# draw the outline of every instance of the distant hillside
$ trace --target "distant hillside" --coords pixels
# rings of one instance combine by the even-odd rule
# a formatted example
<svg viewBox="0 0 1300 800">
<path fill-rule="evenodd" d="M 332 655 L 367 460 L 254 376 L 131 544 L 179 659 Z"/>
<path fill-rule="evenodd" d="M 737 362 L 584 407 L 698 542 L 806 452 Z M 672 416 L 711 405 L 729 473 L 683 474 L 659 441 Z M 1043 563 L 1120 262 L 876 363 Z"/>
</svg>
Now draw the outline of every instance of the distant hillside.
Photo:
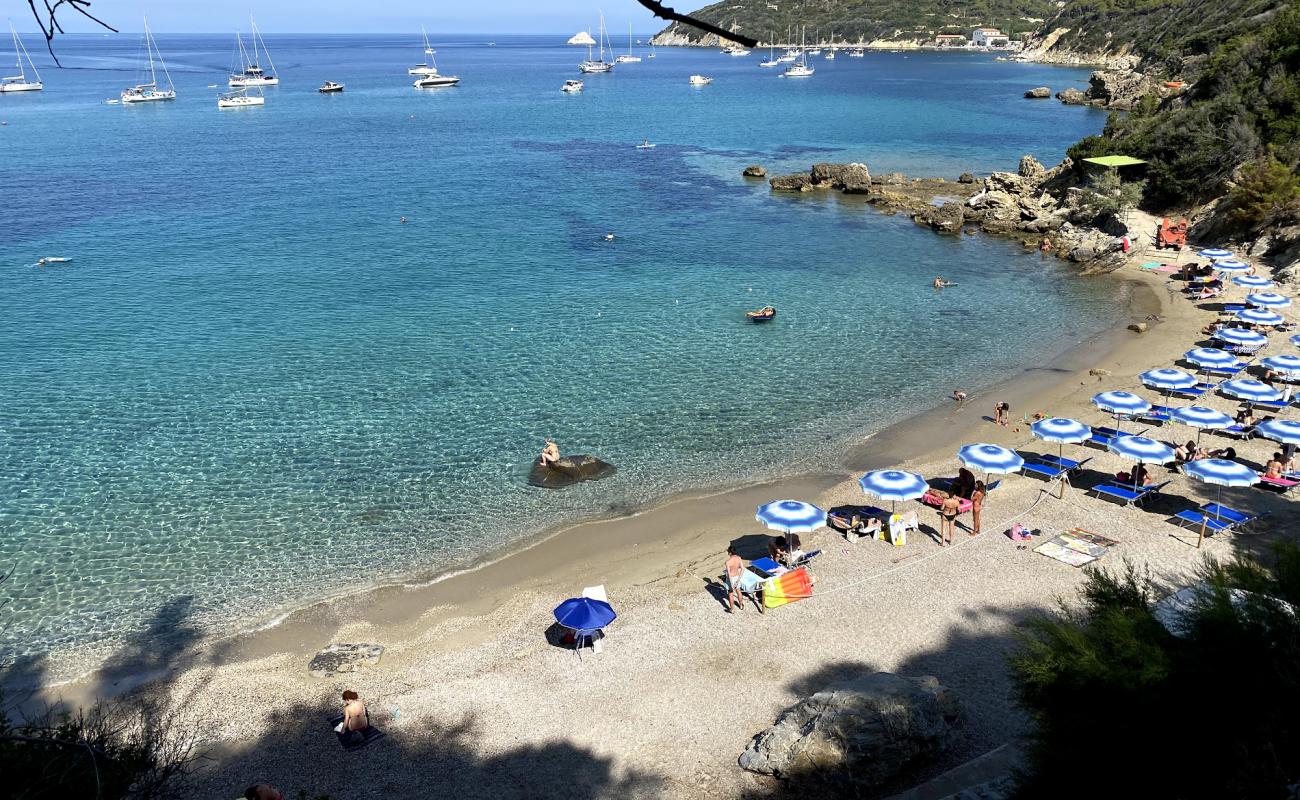
<svg viewBox="0 0 1300 800">
<path fill-rule="evenodd" d="M 1025 49 L 1044 61 L 1101 61 L 1118 56 L 1130 56 L 1171 76 L 1198 71 L 1207 55 L 1232 38 L 1256 31 L 1273 19 L 1281 8 L 1289 4 L 1286 0 L 1072 0 L 1056 13 L 1026 42 Z"/>
<path fill-rule="evenodd" d="M 1014 38 L 1037 30 L 1044 20 L 1058 11 L 1054 0 L 974 0 L 967 2 L 952 0 L 809 0 L 802 2 L 787 0 L 725 0 L 695 11 L 691 14 L 727 29 L 734 28 L 761 41 L 787 42 L 787 30 L 792 41 L 797 41 L 799 26 L 806 26 L 809 41 L 829 41 L 833 30 L 836 42 L 866 43 L 877 39 L 930 41 L 938 33 L 958 33 L 969 36 L 974 27 L 996 27 Z M 653 39 L 657 45 L 717 45 L 716 38 L 679 23 L 673 23 Z"/>
</svg>

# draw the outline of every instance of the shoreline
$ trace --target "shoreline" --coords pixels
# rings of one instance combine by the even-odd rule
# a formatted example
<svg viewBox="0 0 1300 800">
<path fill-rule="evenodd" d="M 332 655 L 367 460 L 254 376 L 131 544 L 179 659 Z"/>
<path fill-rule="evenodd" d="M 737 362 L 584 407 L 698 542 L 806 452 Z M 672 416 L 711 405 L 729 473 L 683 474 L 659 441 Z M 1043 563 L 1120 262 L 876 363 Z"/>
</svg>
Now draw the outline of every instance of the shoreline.
<svg viewBox="0 0 1300 800">
<path fill-rule="evenodd" d="M 776 497 L 820 498 L 836 486 L 864 471 L 932 457 L 985 422 L 994 395 L 1037 398 L 1031 407 L 1038 408 L 1072 376 L 1110 358 L 1140 335 L 1124 330 L 1128 321 L 1167 311 L 1153 275 L 1077 276 L 1071 279 L 1124 281 L 1121 298 L 1128 309 L 1115 326 L 1091 335 L 1008 376 L 975 390 L 961 409 L 945 398 L 872 432 L 848 434 L 840 443 L 833 470 L 793 472 L 746 484 L 702 487 L 677 491 L 625 513 L 589 516 L 547 527 L 534 535 L 487 552 L 466 565 L 354 588 L 272 613 L 243 629 L 206 632 L 164 670 L 133 671 L 129 663 L 113 666 L 110 662 L 73 677 L 41 685 L 41 697 L 86 705 L 99 696 L 120 696 L 169 673 L 173 675 L 204 662 L 226 667 L 288 652 L 303 665 L 318 649 L 346 639 L 345 631 L 360 626 L 387 631 L 380 639 L 403 638 L 414 628 L 489 616 L 518 592 L 558 591 L 576 595 L 579 575 L 596 572 L 606 586 L 637 586 L 674 574 L 722 550 L 706 543 L 709 529 L 724 519 L 753 528 L 753 508 Z M 1013 410 L 1030 408 L 1023 399 L 1013 402 Z"/>
</svg>

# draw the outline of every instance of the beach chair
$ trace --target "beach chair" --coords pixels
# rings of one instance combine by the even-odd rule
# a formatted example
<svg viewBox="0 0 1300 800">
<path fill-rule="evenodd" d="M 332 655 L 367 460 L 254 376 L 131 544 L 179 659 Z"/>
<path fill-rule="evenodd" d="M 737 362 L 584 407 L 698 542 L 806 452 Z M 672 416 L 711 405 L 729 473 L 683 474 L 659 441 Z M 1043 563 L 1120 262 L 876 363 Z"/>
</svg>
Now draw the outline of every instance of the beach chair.
<svg viewBox="0 0 1300 800">
<path fill-rule="evenodd" d="M 799 553 L 790 565 L 789 569 L 793 570 L 805 566 L 814 558 L 820 555 L 823 552 L 820 549 L 804 553 Z"/>
<path fill-rule="evenodd" d="M 1033 462 L 1027 460 L 1022 468 L 1022 472 L 1026 474 L 1044 478 L 1049 481 L 1054 481 L 1068 474 L 1070 470 L 1067 467 Z"/>
<path fill-rule="evenodd" d="M 1250 362 L 1247 362 L 1238 360 L 1235 364 L 1212 367 L 1200 367 L 1199 369 L 1208 374 L 1225 377 L 1231 377 L 1236 375 L 1246 369 Z"/>
<path fill-rule="evenodd" d="M 1049 454 L 1034 456 L 1035 460 L 1041 463 L 1049 465 L 1062 467 L 1070 471 L 1075 471 L 1092 459 L 1090 458 L 1079 461 Z"/>
<path fill-rule="evenodd" d="M 1281 401 L 1254 401 L 1249 404 L 1255 407 L 1269 411 L 1278 412 L 1287 408 L 1290 404 L 1289 402 L 1280 400 Z"/>
<path fill-rule="evenodd" d="M 1195 509 L 1188 509 L 1179 512 L 1171 518 L 1181 527 L 1194 527 L 1199 528 L 1203 526 L 1208 536 L 1225 531 L 1230 531 L 1234 525 L 1230 520 L 1218 518 Z"/>
<path fill-rule="evenodd" d="M 1100 497 L 1122 501 L 1127 506 L 1140 505 L 1143 501 L 1157 493 L 1171 482 L 1167 480 L 1158 484 L 1140 486 L 1135 489 L 1131 484 L 1108 483 L 1095 486 L 1089 491 Z"/>
<path fill-rule="evenodd" d="M 1216 519 L 1229 522 L 1236 528 L 1245 528 L 1258 519 L 1258 515 L 1251 515 L 1217 503 L 1209 503 L 1204 505 L 1199 509 L 1202 513 L 1207 514 Z"/>
<path fill-rule="evenodd" d="M 1244 440 L 1252 437 L 1254 433 L 1255 425 L 1245 426 L 1238 424 L 1234 424 L 1226 428 L 1215 430 L 1214 433 L 1236 439 Z"/>
<path fill-rule="evenodd" d="M 1116 429 L 1107 427 L 1094 427 L 1092 436 L 1083 444 L 1094 446 L 1098 446 L 1103 449 L 1107 448 L 1111 441 L 1120 436 L 1133 434 L 1126 434 Z"/>
<path fill-rule="evenodd" d="M 1256 488 L 1271 490 L 1283 495 L 1287 494 L 1297 486 L 1300 486 L 1300 480 L 1292 479 L 1284 477 L 1272 478 L 1260 475 L 1260 483 L 1256 484 Z"/>
<path fill-rule="evenodd" d="M 1218 385 L 1205 382 L 1200 382 L 1195 386 L 1182 389 L 1169 390 L 1170 394 L 1191 399 L 1197 398 L 1214 389 Z M 1168 419 L 1167 411 L 1164 419 Z"/>
</svg>

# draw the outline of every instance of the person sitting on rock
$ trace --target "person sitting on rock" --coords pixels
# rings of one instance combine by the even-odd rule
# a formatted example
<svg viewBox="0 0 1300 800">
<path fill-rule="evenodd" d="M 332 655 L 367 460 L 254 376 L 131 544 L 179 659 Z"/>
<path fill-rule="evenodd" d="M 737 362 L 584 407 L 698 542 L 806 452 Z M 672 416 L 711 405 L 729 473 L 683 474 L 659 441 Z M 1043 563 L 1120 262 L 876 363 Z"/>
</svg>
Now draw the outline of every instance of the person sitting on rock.
<svg viewBox="0 0 1300 800">
<path fill-rule="evenodd" d="M 558 447 L 555 442 L 548 438 L 545 441 L 545 445 L 539 457 L 539 463 L 545 466 L 551 466 L 557 462 L 560 458 L 560 453 Z"/>
</svg>

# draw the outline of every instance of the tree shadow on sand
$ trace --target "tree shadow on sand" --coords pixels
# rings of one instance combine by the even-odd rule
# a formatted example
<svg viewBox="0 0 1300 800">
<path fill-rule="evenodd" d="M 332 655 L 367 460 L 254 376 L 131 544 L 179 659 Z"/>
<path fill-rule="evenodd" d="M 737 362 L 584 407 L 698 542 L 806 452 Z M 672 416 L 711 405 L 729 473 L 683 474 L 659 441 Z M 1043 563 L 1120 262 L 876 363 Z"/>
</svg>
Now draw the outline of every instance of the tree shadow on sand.
<svg viewBox="0 0 1300 800">
<path fill-rule="evenodd" d="M 650 774 L 633 772 L 616 773 L 612 760 L 565 741 L 532 742 L 501 752 L 479 751 L 480 727 L 473 714 L 451 722 L 418 723 L 382 712 L 372 713 L 372 721 L 388 735 L 357 751 L 343 751 L 328 722 L 338 714 L 338 703 L 323 698 L 320 702 L 300 704 L 270 716 L 268 734 L 257 740 L 225 746 L 216 755 L 221 765 L 199 778 L 203 796 L 237 796 L 247 786 L 260 780 L 276 786 L 288 797 L 355 797 L 366 793 L 393 798 L 452 797 L 467 799 L 516 797 L 569 799 L 654 797 L 660 795 L 661 779 Z M 521 709 L 519 738 L 528 739 L 527 714 Z"/>
</svg>

